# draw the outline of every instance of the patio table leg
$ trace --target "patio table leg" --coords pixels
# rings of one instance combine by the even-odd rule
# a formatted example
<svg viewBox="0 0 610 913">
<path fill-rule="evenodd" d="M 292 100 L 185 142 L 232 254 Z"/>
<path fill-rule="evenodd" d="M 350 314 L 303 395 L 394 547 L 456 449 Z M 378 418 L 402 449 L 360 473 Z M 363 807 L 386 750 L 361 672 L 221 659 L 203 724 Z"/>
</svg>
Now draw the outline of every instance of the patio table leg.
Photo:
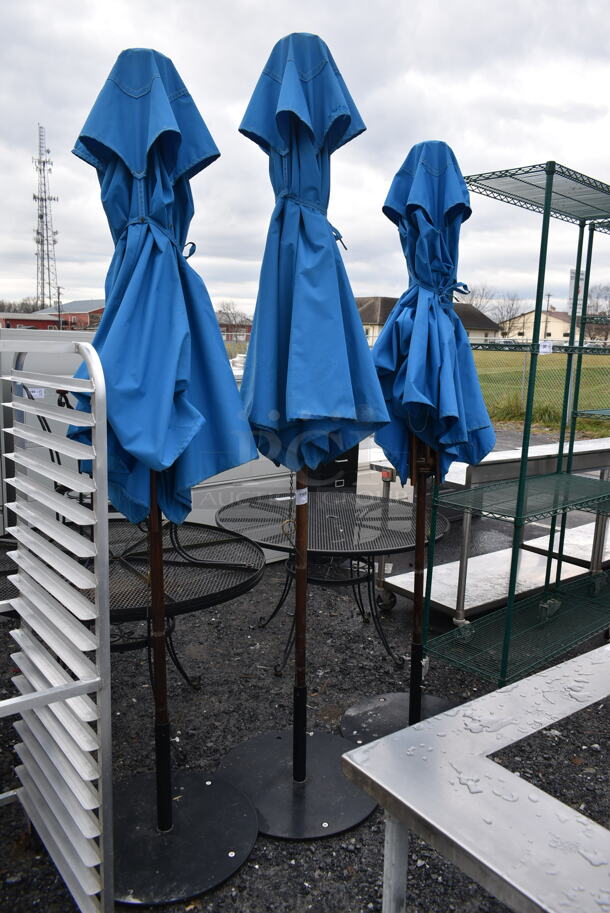
<svg viewBox="0 0 610 913">
<path fill-rule="evenodd" d="M 470 539 L 471 522 L 472 516 L 470 512 L 465 512 L 463 518 L 461 551 L 459 563 L 459 570 L 456 601 L 456 606 L 453 618 L 453 623 L 457 625 L 462 625 L 466 623 L 465 614 L 465 599 L 468 559 L 469 559 Z"/>
<path fill-rule="evenodd" d="M 384 871 L 382 913 L 406 913 L 406 889 L 408 864 L 409 834 L 408 827 L 386 811 L 385 820 Z"/>
</svg>

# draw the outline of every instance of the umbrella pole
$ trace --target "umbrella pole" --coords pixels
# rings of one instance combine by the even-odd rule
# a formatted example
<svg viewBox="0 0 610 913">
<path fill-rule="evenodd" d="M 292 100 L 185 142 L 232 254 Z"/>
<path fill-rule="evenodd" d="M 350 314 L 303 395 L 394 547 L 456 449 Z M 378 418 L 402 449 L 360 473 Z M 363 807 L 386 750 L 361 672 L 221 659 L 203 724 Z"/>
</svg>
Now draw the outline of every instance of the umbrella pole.
<svg viewBox="0 0 610 913">
<path fill-rule="evenodd" d="M 411 633 L 409 689 L 383 694 L 375 698 L 366 698 L 349 708 L 344 714 L 341 721 L 341 732 L 361 744 L 378 739 L 456 706 L 457 701 L 422 692 L 424 649 L 424 618 L 426 567 L 426 539 L 436 537 L 435 528 L 427 529 L 427 481 L 429 477 L 440 477 L 438 453 L 411 433 L 409 460 L 411 482 L 414 488 L 413 507 L 414 511 L 415 537 L 413 599 L 413 616 Z"/>
<path fill-rule="evenodd" d="M 149 624 L 151 675 L 155 712 L 155 774 L 140 773 L 115 785 L 115 899 L 123 903 L 153 905 L 174 903 L 199 895 L 220 885 L 243 864 L 252 850 L 258 831 L 257 815 L 247 797 L 230 784 L 197 770 L 178 770 L 172 777 L 166 667 L 166 618 L 163 573 L 162 520 L 157 498 L 157 473 L 150 471 L 149 558 L 151 605 Z M 155 820 L 151 799 L 155 790 L 157 803 Z"/>
<path fill-rule="evenodd" d="M 412 457 L 412 469 L 411 473 L 414 485 L 415 519 L 414 592 L 409 701 L 409 726 L 421 721 L 422 705 L 423 641 L 423 617 L 426 535 L 427 478 L 435 472 L 435 453 L 413 435 Z"/>
<path fill-rule="evenodd" d="M 149 554 L 151 601 L 153 684 L 155 711 L 155 746 L 156 768 L 157 822 L 159 831 L 169 831 L 172 827 L 170 728 L 167 697 L 165 615 L 161 513 L 157 500 L 156 473 L 151 470 L 150 477 Z"/>
<path fill-rule="evenodd" d="M 302 469 L 297 473 L 296 488 L 295 576 L 295 677 L 293 699 L 293 779 L 298 782 L 306 780 L 306 709 L 307 697 L 306 674 L 306 624 L 307 578 L 308 515 L 307 492 L 308 479 L 306 470 Z"/>
<path fill-rule="evenodd" d="M 300 469 L 296 481 L 294 555 L 294 574 L 295 578 L 293 722 L 291 729 L 267 731 L 236 746 L 225 758 L 218 769 L 219 776 L 245 792 L 257 810 L 259 829 L 262 834 L 290 839 L 307 839 L 327 837 L 353 827 L 369 815 L 375 806 L 375 800 L 347 781 L 342 772 L 341 756 L 353 747 L 353 743 L 339 736 L 325 732 L 307 732 L 306 637 L 306 621 L 308 574 L 308 472 Z"/>
</svg>

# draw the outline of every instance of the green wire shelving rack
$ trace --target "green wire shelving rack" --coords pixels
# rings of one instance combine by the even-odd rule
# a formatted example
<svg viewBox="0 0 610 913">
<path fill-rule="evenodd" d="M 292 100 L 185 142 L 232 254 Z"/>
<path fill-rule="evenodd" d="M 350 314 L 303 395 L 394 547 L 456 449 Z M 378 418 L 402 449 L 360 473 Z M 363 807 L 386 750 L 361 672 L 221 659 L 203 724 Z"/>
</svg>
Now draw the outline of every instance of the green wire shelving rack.
<svg viewBox="0 0 610 913">
<path fill-rule="evenodd" d="M 444 494 L 435 486 L 429 545 L 424 619 L 427 654 L 503 685 L 525 676 L 592 635 L 610 626 L 610 575 L 603 571 L 600 553 L 592 563 L 594 571 L 567 583 L 561 579 L 568 510 L 589 510 L 604 518 L 610 513 L 610 481 L 572 474 L 576 426 L 580 415 L 610 418 L 610 410 L 578 410 L 583 354 L 608 354 L 610 346 L 589 347 L 584 344 L 587 322 L 610 323 L 610 315 L 587 315 L 587 303 L 595 233 L 610 234 L 610 186 L 552 161 L 541 164 L 468 176 L 465 180 L 471 191 L 542 214 L 542 222 L 533 332 L 531 343 L 473 344 L 472 348 L 528 352 L 530 361 L 519 478 Z M 512 551 L 506 605 L 438 637 L 427 638 L 435 547 L 434 522 L 439 506 L 513 523 Z M 527 476 L 528 455 L 538 359 L 549 231 L 551 217 L 579 226 L 575 276 L 580 277 L 586 228 L 588 232 L 581 311 L 578 315 L 579 286 L 575 283 L 568 344 L 551 347 L 567 357 L 556 472 L 541 476 Z M 544 589 L 540 593 L 516 600 L 516 584 L 525 523 L 551 517 Z M 564 469 L 562 456 L 567 438 L 567 460 Z"/>
</svg>

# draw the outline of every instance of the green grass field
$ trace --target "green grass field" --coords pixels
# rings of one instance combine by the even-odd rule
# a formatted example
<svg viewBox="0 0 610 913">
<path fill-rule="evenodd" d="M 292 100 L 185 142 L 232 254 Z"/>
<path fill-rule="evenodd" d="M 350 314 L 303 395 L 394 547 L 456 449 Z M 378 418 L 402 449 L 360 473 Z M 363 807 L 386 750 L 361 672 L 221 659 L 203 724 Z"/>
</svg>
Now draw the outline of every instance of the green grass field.
<svg viewBox="0 0 610 913">
<path fill-rule="evenodd" d="M 527 390 L 529 357 L 528 353 L 494 351 L 473 351 L 474 357 L 484 398 L 492 418 L 499 420 L 523 420 Z M 552 427 L 559 424 L 564 393 L 567 357 L 562 354 L 540 355 L 538 360 L 536 390 L 534 404 L 534 421 Z M 584 355 L 582 364 L 578 409 L 610 409 L 610 356 Z M 578 427 L 582 430 L 586 430 L 610 433 L 610 423 L 580 419 Z"/>
</svg>

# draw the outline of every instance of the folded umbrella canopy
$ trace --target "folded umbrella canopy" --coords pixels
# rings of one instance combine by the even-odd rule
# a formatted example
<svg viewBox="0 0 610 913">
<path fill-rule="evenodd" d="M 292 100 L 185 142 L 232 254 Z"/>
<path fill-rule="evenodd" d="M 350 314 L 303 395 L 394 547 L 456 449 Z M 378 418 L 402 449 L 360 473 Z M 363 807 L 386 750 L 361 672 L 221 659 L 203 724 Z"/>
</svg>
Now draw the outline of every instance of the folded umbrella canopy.
<svg viewBox="0 0 610 913">
<path fill-rule="evenodd" d="M 189 180 L 220 156 L 211 135 L 171 60 L 152 49 L 134 49 L 121 52 L 90 113 L 73 151 L 96 168 L 100 182 L 102 200 L 116 248 L 106 279 L 104 313 L 93 343 L 101 358 L 108 391 L 109 496 L 113 504 L 134 523 L 148 516 L 150 505 L 149 471 L 156 471 L 159 505 L 168 519 L 180 524 L 191 510 L 191 487 L 204 479 L 257 456 L 209 296 L 202 281 L 182 255 L 194 209 Z"/>
<path fill-rule="evenodd" d="M 239 130 L 268 154 L 271 181 L 276 198 L 263 259 L 255 316 L 241 388 L 242 398 L 259 450 L 277 463 L 297 471 L 295 554 L 295 669 L 292 771 L 286 762 L 284 733 L 273 731 L 237 747 L 222 764 L 220 771 L 250 795 L 258 813 L 262 832 L 295 839 L 329 835 L 354 825 L 372 811 L 371 801 L 352 791 L 340 772 L 339 757 L 349 746 L 347 740 L 321 733 L 306 738 L 305 638 L 307 571 L 307 476 L 303 469 L 331 461 L 387 422 L 388 415 L 351 288 L 336 243 L 340 236 L 327 220 L 331 154 L 366 129 L 326 44 L 318 36 L 296 33 L 277 42 L 256 86 Z"/>
<path fill-rule="evenodd" d="M 471 214 L 468 191 L 453 152 L 445 142 L 429 141 L 414 145 L 392 183 L 382 211 L 397 225 L 409 272 L 410 286 L 395 305 L 374 347 L 373 356 L 392 422 L 376 434 L 376 440 L 397 470 L 404 485 L 409 475 L 410 447 L 413 434 L 438 453 L 441 482 L 453 460 L 477 464 L 494 448 L 495 436 L 483 399 L 466 331 L 453 308 L 453 292 L 468 291 L 457 279 L 458 245 L 461 225 Z"/>
<path fill-rule="evenodd" d="M 258 456 L 212 307 L 203 282 L 187 263 L 183 251 L 194 210 L 189 180 L 220 155 L 203 120 L 171 60 L 151 49 L 134 49 L 121 52 L 88 117 L 73 152 L 96 168 L 115 250 L 106 281 L 106 308 L 93 342 L 103 365 L 107 391 L 109 495 L 114 505 L 134 523 L 149 517 L 152 679 L 155 703 L 157 827 L 148 809 L 149 781 L 144 775 L 126 783 L 117 812 L 117 897 L 130 902 L 164 903 L 202 893 L 228 877 L 246 859 L 256 836 L 256 815 L 244 796 L 202 776 L 189 779 L 179 772 L 172 790 L 165 656 L 165 618 L 161 514 L 180 524 L 191 510 L 191 487 L 204 479 Z M 243 839 L 234 845 L 236 831 Z"/>
<path fill-rule="evenodd" d="M 255 316 L 241 388 L 243 400 L 259 450 L 278 463 L 297 471 L 304 465 L 312 469 L 346 451 L 389 420 L 356 305 L 336 242 L 340 237 L 327 220 L 331 154 L 366 129 L 326 44 L 315 35 L 291 34 L 276 44 L 257 84 L 239 131 L 257 143 L 268 155 L 270 176 L 276 199 L 263 258 Z"/>
<path fill-rule="evenodd" d="M 414 145 L 393 181 L 382 211 L 397 225 L 410 277 L 409 288 L 396 303 L 374 347 L 373 356 L 392 422 L 374 436 L 404 483 L 410 475 L 414 485 L 416 532 L 409 707 L 409 723 L 419 722 L 422 710 L 423 608 L 424 557 L 426 533 L 426 489 L 428 476 L 435 475 L 440 483 L 454 460 L 477 464 L 494 448 L 495 435 L 484 403 L 467 334 L 453 307 L 453 292 L 468 292 L 467 286 L 457 281 L 458 246 L 461 224 L 471 215 L 468 190 L 453 152 L 445 142 L 429 141 Z M 429 714 L 444 709 L 430 701 Z"/>
</svg>

